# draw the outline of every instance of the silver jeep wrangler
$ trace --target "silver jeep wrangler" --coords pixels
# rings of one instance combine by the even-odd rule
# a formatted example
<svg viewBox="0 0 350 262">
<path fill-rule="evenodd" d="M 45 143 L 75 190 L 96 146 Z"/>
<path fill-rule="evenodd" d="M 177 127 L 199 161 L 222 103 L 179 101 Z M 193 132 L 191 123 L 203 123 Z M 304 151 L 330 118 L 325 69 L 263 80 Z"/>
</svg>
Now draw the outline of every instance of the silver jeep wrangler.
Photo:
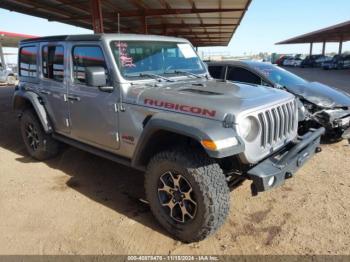
<svg viewBox="0 0 350 262">
<path fill-rule="evenodd" d="M 19 56 L 19 82 L 14 95 L 14 107 L 19 113 L 22 136 L 29 154 L 36 159 L 43 160 L 53 157 L 59 152 L 59 142 L 65 143 L 145 172 L 145 194 L 154 215 L 161 225 L 178 239 L 185 242 L 199 241 L 216 231 L 224 222 L 229 212 L 229 191 L 247 179 L 252 181 L 252 194 L 278 187 L 318 151 L 323 128 L 311 130 L 301 138 L 297 136 L 298 114 L 294 96 L 281 90 L 245 84 L 235 84 L 212 79 L 190 43 L 185 39 L 147 35 L 103 34 L 48 37 L 25 40 L 20 43 Z"/>
</svg>

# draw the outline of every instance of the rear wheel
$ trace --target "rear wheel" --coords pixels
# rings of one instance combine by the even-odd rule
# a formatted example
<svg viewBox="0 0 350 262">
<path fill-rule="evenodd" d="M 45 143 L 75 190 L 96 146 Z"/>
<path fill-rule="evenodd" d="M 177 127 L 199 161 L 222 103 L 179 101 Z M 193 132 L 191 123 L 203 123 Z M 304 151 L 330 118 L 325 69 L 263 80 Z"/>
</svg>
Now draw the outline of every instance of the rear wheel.
<svg viewBox="0 0 350 262">
<path fill-rule="evenodd" d="M 31 110 L 27 110 L 23 112 L 21 119 L 21 134 L 27 150 L 31 157 L 41 161 L 51 158 L 57 155 L 59 151 L 59 143 L 51 137 L 51 135 L 45 133 L 35 113 Z"/>
<path fill-rule="evenodd" d="M 184 242 L 193 242 L 202 240 L 213 233 L 224 223 L 229 211 L 229 189 L 223 173 L 218 164 L 213 161 L 201 152 L 189 152 L 181 150 L 165 151 L 160 153 L 153 157 L 148 166 L 145 179 L 145 186 L 146 196 L 150 204 L 151 209 L 154 215 L 161 225 L 176 238 Z"/>
</svg>

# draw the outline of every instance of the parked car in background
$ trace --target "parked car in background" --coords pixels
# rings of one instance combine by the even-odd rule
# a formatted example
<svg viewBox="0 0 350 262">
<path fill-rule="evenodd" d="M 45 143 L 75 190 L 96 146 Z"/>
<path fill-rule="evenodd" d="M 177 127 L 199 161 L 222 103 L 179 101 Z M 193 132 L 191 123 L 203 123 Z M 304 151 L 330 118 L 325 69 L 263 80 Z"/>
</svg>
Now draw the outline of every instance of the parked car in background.
<svg viewBox="0 0 350 262">
<path fill-rule="evenodd" d="M 323 63 L 328 61 L 332 60 L 332 57 L 330 56 L 323 56 L 322 54 L 322 56 L 316 59 L 315 62 L 315 67 L 322 67 Z"/>
<path fill-rule="evenodd" d="M 301 67 L 305 68 L 303 67 L 316 67 L 317 63 L 316 60 L 321 58 L 323 56 L 321 55 L 311 55 L 307 56 L 303 61 L 302 60 Z"/>
<path fill-rule="evenodd" d="M 293 57 L 289 57 L 285 59 L 282 64 L 284 66 L 291 66 L 294 59 Z"/>
<path fill-rule="evenodd" d="M 284 57 L 284 59 L 279 61 L 278 59 L 276 62 L 276 64 L 280 66 L 292 66 L 296 67 L 300 66 L 303 59 L 304 59 L 302 55 L 300 54 L 296 54 L 298 55 L 289 55 Z"/>
<path fill-rule="evenodd" d="M 345 54 L 343 55 L 336 55 L 330 60 L 323 62 L 322 67 L 322 68 L 326 70 L 335 69 L 343 69 L 350 68 L 350 54 Z"/>
<path fill-rule="evenodd" d="M 297 55 L 290 59 L 288 59 L 288 66 L 299 67 L 300 67 L 302 62 L 304 59 L 304 57 L 303 56 L 299 54 L 300 55 Z"/>
<path fill-rule="evenodd" d="M 285 55 L 281 57 L 276 61 L 277 66 L 278 65 L 279 66 L 283 66 L 284 61 L 291 58 L 291 56 Z"/>
<path fill-rule="evenodd" d="M 4 83 L 6 84 L 13 85 L 16 83 L 17 79 L 17 74 L 16 69 L 7 65 L 2 65 L 0 62 L 0 83 Z"/>
<path fill-rule="evenodd" d="M 311 127 L 316 128 L 322 126 L 326 128 L 326 137 L 335 140 L 343 138 L 350 139 L 350 95 L 342 91 L 317 82 L 309 82 L 281 68 L 271 64 L 255 62 L 256 61 L 222 61 L 220 62 L 212 62 L 208 64 L 208 68 L 213 77 L 220 79 L 248 83 L 256 85 L 263 85 L 286 90 L 299 98 L 299 133 L 302 134 Z"/>
</svg>

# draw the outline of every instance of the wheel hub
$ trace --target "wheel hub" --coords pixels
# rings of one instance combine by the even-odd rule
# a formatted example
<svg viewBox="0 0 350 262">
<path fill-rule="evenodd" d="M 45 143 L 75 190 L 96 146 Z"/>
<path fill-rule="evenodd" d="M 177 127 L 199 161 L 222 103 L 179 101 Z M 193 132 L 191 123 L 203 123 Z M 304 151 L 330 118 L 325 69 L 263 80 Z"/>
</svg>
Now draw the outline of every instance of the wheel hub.
<svg viewBox="0 0 350 262">
<path fill-rule="evenodd" d="M 35 151 L 37 150 L 40 144 L 40 142 L 38 134 L 36 129 L 33 125 L 29 123 L 26 127 L 25 131 L 26 137 L 28 141 L 28 143 L 32 150 Z"/>
<path fill-rule="evenodd" d="M 183 175 L 172 172 L 169 171 L 160 176 L 158 186 L 158 197 L 161 205 L 166 213 L 174 220 L 178 222 L 183 223 L 187 222 L 193 219 L 195 216 L 197 208 L 197 203 L 195 199 L 193 189 L 191 185 L 188 181 Z"/>
<path fill-rule="evenodd" d="M 182 192 L 181 194 L 180 190 L 176 190 L 178 191 L 175 191 L 172 193 L 173 199 L 176 203 L 178 203 L 182 202 L 183 198 L 184 198 Z"/>
</svg>

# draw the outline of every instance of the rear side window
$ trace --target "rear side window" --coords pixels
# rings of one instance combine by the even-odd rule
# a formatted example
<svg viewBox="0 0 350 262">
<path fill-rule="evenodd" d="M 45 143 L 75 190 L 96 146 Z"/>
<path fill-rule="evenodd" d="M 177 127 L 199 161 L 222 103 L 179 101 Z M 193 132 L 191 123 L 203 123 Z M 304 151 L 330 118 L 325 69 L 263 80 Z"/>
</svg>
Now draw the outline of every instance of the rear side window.
<svg viewBox="0 0 350 262">
<path fill-rule="evenodd" d="M 243 68 L 235 67 L 229 67 L 229 70 L 227 76 L 227 80 L 239 82 L 255 84 L 261 84 L 261 78 L 251 72 Z"/>
<path fill-rule="evenodd" d="M 23 47 L 20 49 L 19 64 L 20 62 L 19 69 L 19 75 L 25 77 L 33 77 L 33 78 L 37 77 L 37 47 L 35 46 L 25 46 L 27 47 Z"/>
<path fill-rule="evenodd" d="M 64 78 L 64 50 L 63 46 L 44 46 L 42 50 L 42 57 L 43 75 L 45 78 L 52 79 L 56 81 L 62 82 Z"/>
<path fill-rule="evenodd" d="M 222 71 L 224 67 L 222 66 L 209 66 L 208 69 L 211 76 L 216 79 L 221 79 L 222 77 Z"/>
<path fill-rule="evenodd" d="M 86 84 L 85 71 L 87 67 L 103 67 L 107 74 L 107 67 L 104 56 L 102 50 L 99 46 L 76 46 L 73 50 L 73 72 L 74 82 L 82 84 Z"/>
</svg>

